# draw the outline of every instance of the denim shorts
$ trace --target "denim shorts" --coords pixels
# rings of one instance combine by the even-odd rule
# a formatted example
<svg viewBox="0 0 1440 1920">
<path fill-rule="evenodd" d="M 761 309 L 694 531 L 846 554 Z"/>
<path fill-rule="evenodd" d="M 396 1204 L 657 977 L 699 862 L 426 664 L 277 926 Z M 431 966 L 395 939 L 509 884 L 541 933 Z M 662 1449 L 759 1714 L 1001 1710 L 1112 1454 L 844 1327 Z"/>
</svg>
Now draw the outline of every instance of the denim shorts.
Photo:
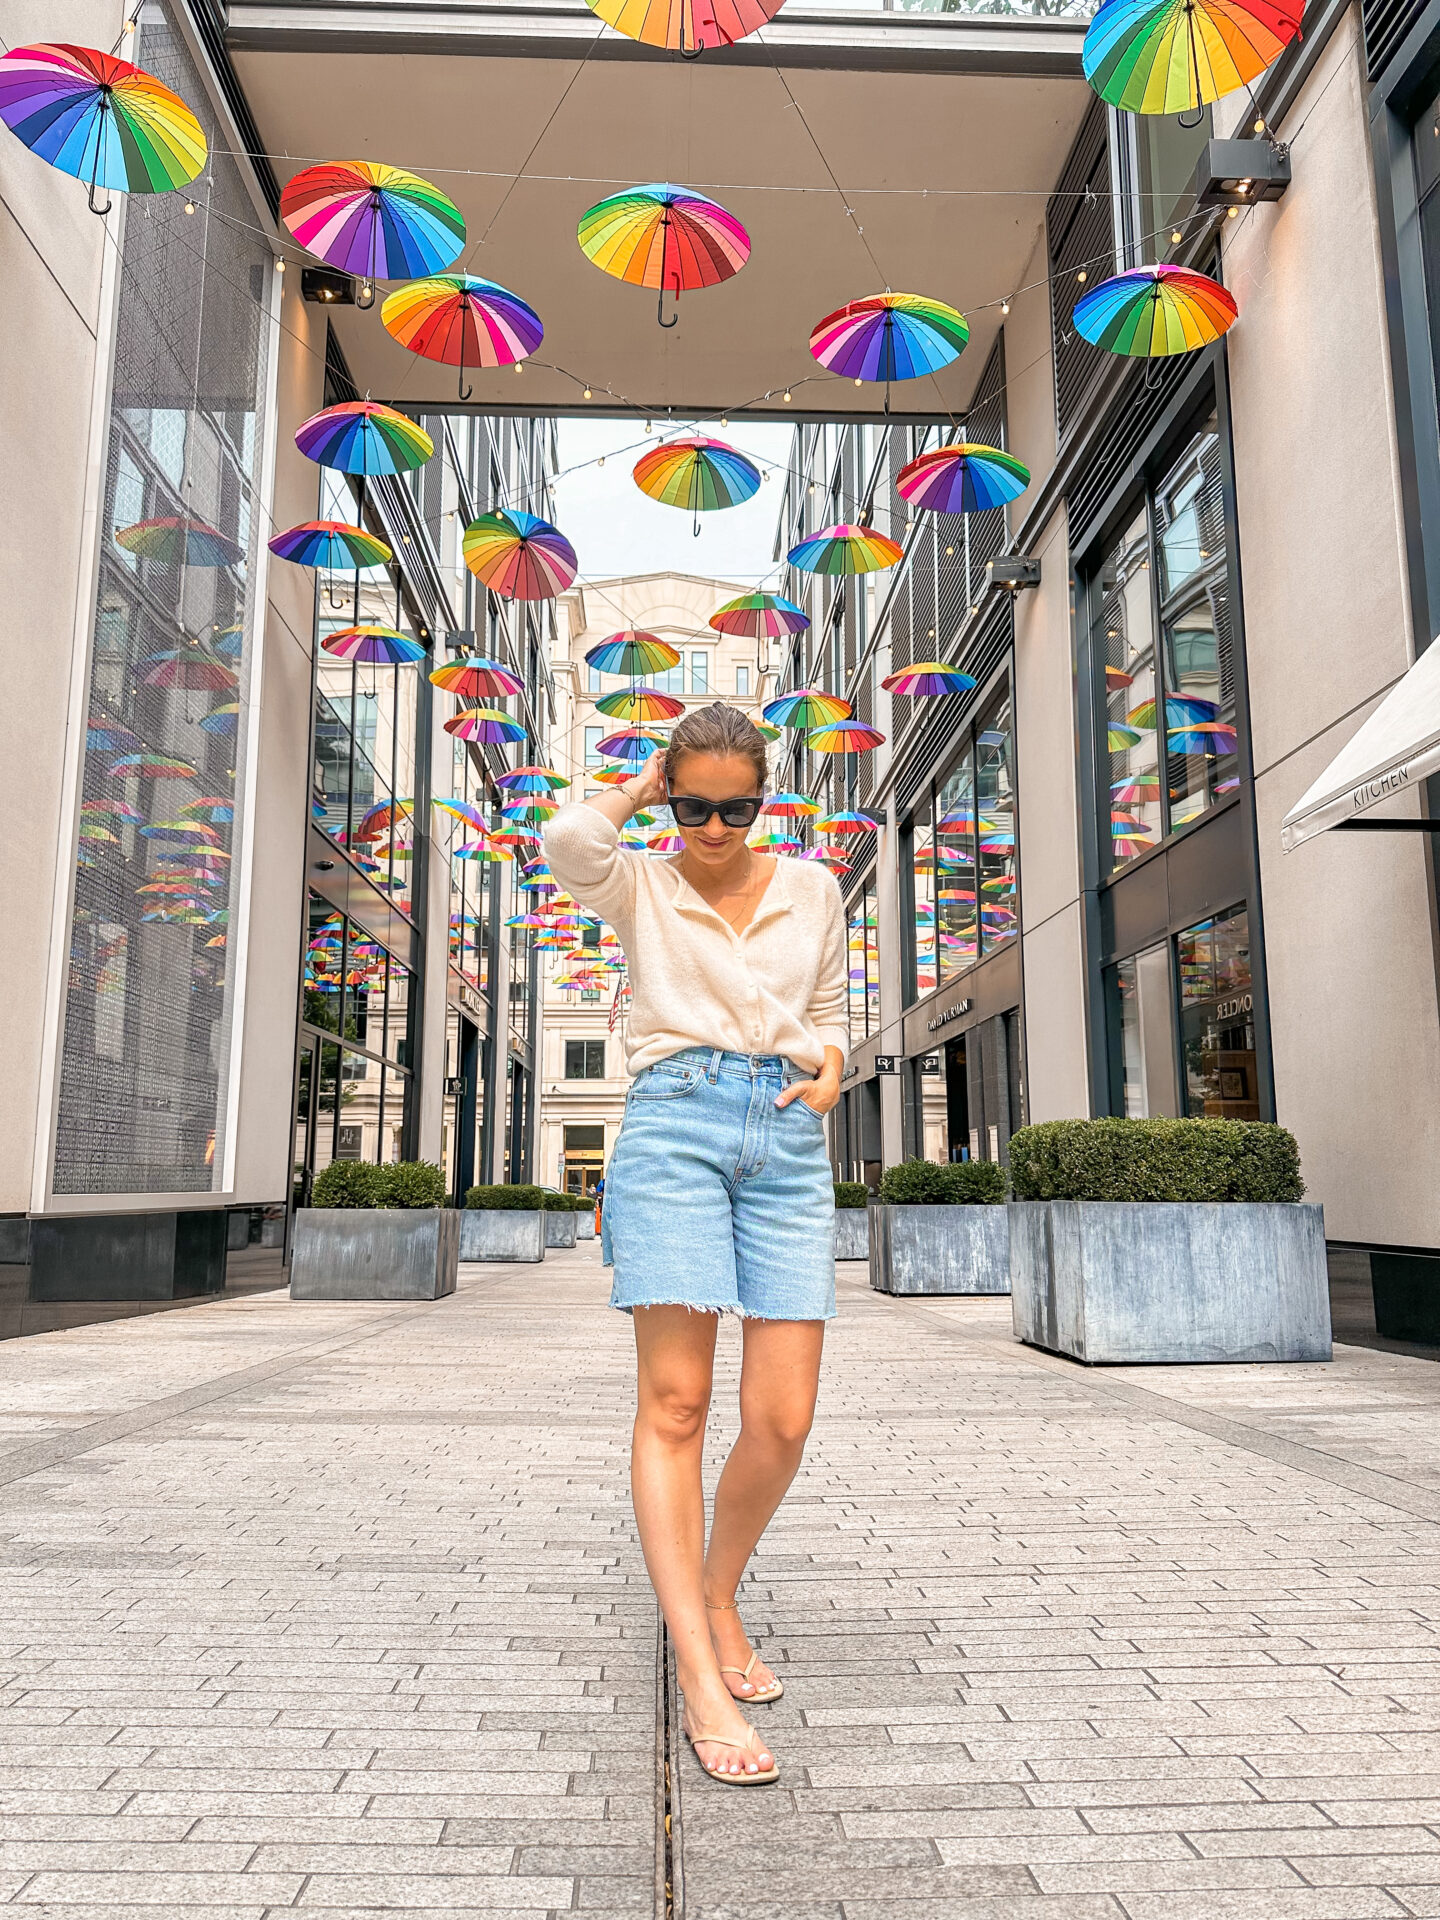
<svg viewBox="0 0 1440 1920">
<path fill-rule="evenodd" d="M 615 1268 L 610 1305 L 628 1311 L 639 1305 L 682 1304 L 698 1310 L 777 1320 L 824 1320 L 835 1316 L 833 1181 L 823 1119 L 798 1096 L 781 1110 L 773 1104 L 785 1085 L 814 1076 L 784 1058 L 688 1048 L 641 1070 L 630 1089 L 621 1131 L 607 1170 L 602 1215 L 603 1258 Z"/>
</svg>

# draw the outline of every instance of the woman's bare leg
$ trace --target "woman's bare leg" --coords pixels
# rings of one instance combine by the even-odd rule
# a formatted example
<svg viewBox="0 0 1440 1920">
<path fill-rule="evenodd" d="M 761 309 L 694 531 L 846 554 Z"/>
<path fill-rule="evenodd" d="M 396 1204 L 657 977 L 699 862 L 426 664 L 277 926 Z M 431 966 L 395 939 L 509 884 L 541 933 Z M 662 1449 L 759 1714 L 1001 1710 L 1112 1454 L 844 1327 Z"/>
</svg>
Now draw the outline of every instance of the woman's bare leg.
<svg viewBox="0 0 1440 1920">
<path fill-rule="evenodd" d="M 684 1694 L 688 1723 L 743 1743 L 750 1729 L 720 1674 L 708 1627 L 703 1591 L 704 1519 L 701 1466 L 718 1316 L 673 1305 L 636 1308 L 633 1315 L 638 1363 L 638 1396 L 632 1448 L 632 1496 L 645 1562 L 675 1649 L 678 1683 Z M 700 1759 L 712 1769 L 734 1772 L 767 1770 L 773 1762 L 763 1747 L 759 1759 L 730 1747 L 700 1743 Z"/>
<path fill-rule="evenodd" d="M 704 1573 L 704 1597 L 711 1605 L 707 1621 L 718 1664 L 743 1669 L 749 1658 L 749 1645 L 738 1611 L 730 1610 L 747 1562 L 795 1475 L 811 1427 L 817 1394 L 825 1322 L 747 1319 L 742 1322 L 743 1356 L 740 1389 L 741 1428 L 718 1482 Z M 741 1704 L 758 1689 L 773 1684 L 774 1674 L 760 1661 L 747 1682 L 734 1672 L 720 1676 Z"/>
</svg>

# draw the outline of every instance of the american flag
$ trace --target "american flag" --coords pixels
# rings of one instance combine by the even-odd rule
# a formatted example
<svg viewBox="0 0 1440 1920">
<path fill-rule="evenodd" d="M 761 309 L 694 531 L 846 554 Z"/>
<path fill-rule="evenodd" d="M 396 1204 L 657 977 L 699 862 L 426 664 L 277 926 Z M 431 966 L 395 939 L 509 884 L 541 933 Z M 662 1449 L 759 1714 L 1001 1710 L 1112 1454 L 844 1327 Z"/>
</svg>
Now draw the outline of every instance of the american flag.
<svg viewBox="0 0 1440 1920">
<path fill-rule="evenodd" d="M 627 980 L 623 979 L 617 981 L 608 1018 L 608 1030 L 613 1033 L 618 1021 L 622 1019 L 632 995 L 632 990 Z"/>
</svg>

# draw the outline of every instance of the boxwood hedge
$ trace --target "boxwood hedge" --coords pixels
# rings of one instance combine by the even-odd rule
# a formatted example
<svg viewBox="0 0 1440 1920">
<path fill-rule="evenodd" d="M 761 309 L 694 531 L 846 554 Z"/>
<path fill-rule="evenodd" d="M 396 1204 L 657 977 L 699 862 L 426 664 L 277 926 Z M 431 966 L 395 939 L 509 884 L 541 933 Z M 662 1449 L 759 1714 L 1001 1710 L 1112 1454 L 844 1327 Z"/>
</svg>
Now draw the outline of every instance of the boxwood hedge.
<svg viewBox="0 0 1440 1920">
<path fill-rule="evenodd" d="M 466 1192 L 465 1209 L 488 1210 L 543 1210 L 542 1189 L 535 1184 L 516 1184 L 475 1185 Z"/>
<path fill-rule="evenodd" d="M 1009 1147 L 1010 1177 L 1016 1200 L 1146 1201 L 1150 1202 L 1297 1201 L 1305 1192 L 1296 1140 L 1288 1130 L 1275 1124 L 1214 1119 L 1102 1119 L 1046 1122 L 1023 1128 L 1012 1137 Z"/>
<path fill-rule="evenodd" d="M 862 1209 L 866 1206 L 869 1198 L 869 1188 L 862 1182 L 842 1181 L 834 1183 L 834 1203 L 836 1208 L 845 1210 Z"/>
<path fill-rule="evenodd" d="M 883 1171 L 877 1196 L 883 1205 L 947 1205 L 998 1204 L 1006 1199 L 1006 1177 L 1004 1168 L 995 1163 L 977 1160 L 942 1163 L 913 1159 Z"/>
<path fill-rule="evenodd" d="M 447 1200 L 443 1175 L 436 1164 L 422 1161 L 380 1165 L 359 1161 L 333 1161 L 315 1179 L 310 1204 L 321 1208 L 400 1210 L 446 1206 Z"/>
</svg>

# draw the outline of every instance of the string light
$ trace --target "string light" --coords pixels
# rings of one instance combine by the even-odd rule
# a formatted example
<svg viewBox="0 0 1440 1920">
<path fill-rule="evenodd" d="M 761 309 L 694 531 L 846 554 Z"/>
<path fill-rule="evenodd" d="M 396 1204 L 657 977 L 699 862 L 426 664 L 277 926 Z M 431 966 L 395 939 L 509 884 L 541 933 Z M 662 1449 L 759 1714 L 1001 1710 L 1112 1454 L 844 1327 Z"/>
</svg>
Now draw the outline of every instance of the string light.
<svg viewBox="0 0 1440 1920">
<path fill-rule="evenodd" d="M 792 403 L 792 396 L 791 391 L 787 388 L 783 395 L 783 402 L 788 405 Z"/>
<path fill-rule="evenodd" d="M 722 415 L 719 422 L 720 429 L 727 429 L 729 424 L 728 417 Z"/>
<path fill-rule="evenodd" d="M 584 400 L 589 401 L 593 399 L 593 390 L 587 385 L 583 391 L 583 396 Z"/>
<path fill-rule="evenodd" d="M 196 209 L 196 205 L 193 199 L 187 198 L 184 204 L 184 212 L 187 216 L 195 214 Z"/>
<path fill-rule="evenodd" d="M 1003 316 L 1009 316 L 1011 301 L 1007 298 L 1001 301 L 1000 310 Z"/>
<path fill-rule="evenodd" d="M 362 310 L 368 310 L 373 307 L 376 295 L 375 280 L 369 276 L 362 276 L 359 281 L 358 291 L 355 301 L 356 307 Z"/>
<path fill-rule="evenodd" d="M 277 257 L 275 263 L 277 273 L 283 275 L 286 270 L 286 260 L 282 257 Z"/>
<path fill-rule="evenodd" d="M 1172 230 L 1171 237 L 1172 244 L 1177 245 L 1181 243 L 1183 236 L 1182 231 L 1178 228 Z"/>
<path fill-rule="evenodd" d="M 1086 268 L 1081 268 L 1077 274 L 1077 282 L 1083 285 L 1087 280 L 1088 276 Z"/>
<path fill-rule="evenodd" d="M 1254 123 L 1254 131 L 1257 135 L 1266 133 L 1266 122 L 1263 116 L 1259 116 Z"/>
<path fill-rule="evenodd" d="M 1233 220 L 1238 216 L 1239 208 L 1232 205 L 1228 210 L 1228 218 Z"/>
<path fill-rule="evenodd" d="M 517 360 L 514 364 L 514 372 L 519 376 L 523 371 L 523 363 Z"/>
</svg>

